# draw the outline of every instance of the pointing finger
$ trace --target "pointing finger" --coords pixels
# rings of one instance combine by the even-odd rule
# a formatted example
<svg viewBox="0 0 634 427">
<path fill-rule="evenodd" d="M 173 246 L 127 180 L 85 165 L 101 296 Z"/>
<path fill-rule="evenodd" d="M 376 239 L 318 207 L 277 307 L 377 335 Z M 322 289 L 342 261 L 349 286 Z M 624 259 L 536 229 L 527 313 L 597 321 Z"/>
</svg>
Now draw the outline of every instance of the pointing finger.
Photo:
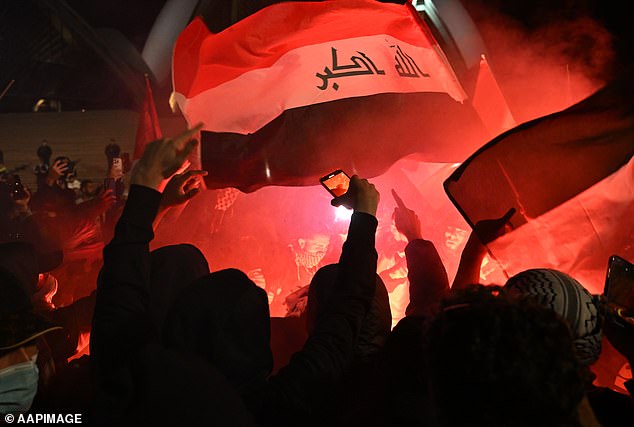
<svg viewBox="0 0 634 427">
<path fill-rule="evenodd" d="M 516 211 L 515 207 L 508 210 L 501 219 L 504 223 L 508 222 L 515 213 Z"/>
<path fill-rule="evenodd" d="M 394 198 L 399 208 L 404 210 L 407 209 L 408 209 L 401 198 L 400 197 L 393 188 L 391 191 Z"/>
</svg>

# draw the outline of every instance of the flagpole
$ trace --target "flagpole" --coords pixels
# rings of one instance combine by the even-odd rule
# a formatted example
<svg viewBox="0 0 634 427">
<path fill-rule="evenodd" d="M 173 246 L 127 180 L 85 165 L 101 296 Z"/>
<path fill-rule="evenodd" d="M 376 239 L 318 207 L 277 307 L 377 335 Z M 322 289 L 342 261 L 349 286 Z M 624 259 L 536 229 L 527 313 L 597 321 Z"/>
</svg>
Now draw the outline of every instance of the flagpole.
<svg viewBox="0 0 634 427">
<path fill-rule="evenodd" d="M 5 88 L 0 95 L 0 100 L 2 100 L 7 92 L 11 88 L 15 81 L 15 79 L 12 79 Z"/>
<path fill-rule="evenodd" d="M 153 138 L 156 139 L 160 138 L 162 136 L 155 130 L 159 128 L 158 117 L 154 114 L 150 113 L 150 120 L 154 134 Z M 146 88 L 146 94 L 152 94 L 152 90 L 151 83 L 148 73 L 144 73 L 145 84 Z M 151 95 L 151 99 L 152 107 L 155 112 L 155 106 L 154 102 L 153 95 Z"/>
</svg>

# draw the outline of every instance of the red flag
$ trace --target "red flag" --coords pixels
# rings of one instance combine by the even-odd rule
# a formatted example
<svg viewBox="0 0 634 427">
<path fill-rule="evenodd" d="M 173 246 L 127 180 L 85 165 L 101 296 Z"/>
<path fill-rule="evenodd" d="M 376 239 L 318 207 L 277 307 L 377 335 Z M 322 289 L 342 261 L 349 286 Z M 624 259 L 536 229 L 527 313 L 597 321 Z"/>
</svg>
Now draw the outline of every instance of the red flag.
<svg viewBox="0 0 634 427">
<path fill-rule="evenodd" d="M 484 54 L 481 55 L 480 66 L 473 96 L 472 104 L 477 111 L 492 138 L 503 132 L 512 128 L 517 124 L 508 107 L 505 99 L 495 79 Z"/>
<path fill-rule="evenodd" d="M 139 113 L 139 121 L 137 130 L 133 160 L 139 159 L 142 155 L 147 144 L 155 140 L 162 138 L 162 134 L 154 101 L 150 81 L 148 75 L 145 73 L 146 92 L 144 101 L 140 112 Z"/>
<path fill-rule="evenodd" d="M 460 162 L 486 140 L 486 132 L 475 110 L 465 102 L 466 96 L 436 40 L 411 4 L 400 5 L 369 0 L 337 0 L 318 2 L 285 2 L 269 6 L 217 34 L 212 34 L 200 19 L 194 20 L 180 35 L 175 46 L 173 61 L 174 99 L 190 124 L 201 121 L 206 124 L 202 136 L 202 163 L 208 171 L 207 182 L 210 188 L 234 186 L 244 191 L 252 191 L 264 185 L 315 185 L 321 175 L 338 168 L 370 177 L 383 173 L 400 157 L 419 152 L 425 160 L 437 162 Z"/>
<path fill-rule="evenodd" d="M 446 192 L 471 226 L 479 220 L 500 217 L 513 206 L 517 213 L 510 219 L 514 230 L 489 246 L 490 252 L 499 259 L 508 275 L 530 268 L 547 267 L 559 269 L 577 278 L 594 293 L 602 292 L 609 255 L 616 254 L 628 259 L 634 259 L 634 224 L 631 219 L 634 206 L 634 104 L 634 88 L 629 78 L 613 82 L 581 102 L 561 112 L 549 115 L 521 125 L 497 137 L 464 162 L 444 183 Z"/>
</svg>

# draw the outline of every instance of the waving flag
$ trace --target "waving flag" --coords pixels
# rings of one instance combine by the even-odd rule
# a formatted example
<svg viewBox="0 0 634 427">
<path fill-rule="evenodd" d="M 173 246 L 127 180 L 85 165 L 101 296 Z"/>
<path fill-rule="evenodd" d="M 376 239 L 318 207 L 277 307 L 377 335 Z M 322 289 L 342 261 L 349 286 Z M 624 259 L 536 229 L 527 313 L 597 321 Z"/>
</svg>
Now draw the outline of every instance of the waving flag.
<svg viewBox="0 0 634 427">
<path fill-rule="evenodd" d="M 133 161 L 141 158 L 147 144 L 155 140 L 162 138 L 162 134 L 155 105 L 150 82 L 148 75 L 146 73 L 145 78 L 145 83 L 146 91 L 144 100 L 139 115 L 139 119 L 136 136 L 135 145 L 133 156 Z"/>
<path fill-rule="evenodd" d="M 244 191 L 252 191 L 264 185 L 315 185 L 320 176 L 336 168 L 373 177 L 385 171 L 395 160 L 412 153 L 419 153 L 425 161 L 454 162 L 463 160 L 486 140 L 486 131 L 477 114 L 466 100 L 466 95 L 432 34 L 411 5 L 388 4 L 370 0 L 333 0 L 320 2 L 284 2 L 267 7 L 217 34 L 212 34 L 201 19 L 195 19 L 180 35 L 175 45 L 173 61 L 173 98 L 190 124 L 201 121 L 206 124 L 202 134 L 202 164 L 209 172 L 206 185 L 211 188 L 233 186 Z"/>
<path fill-rule="evenodd" d="M 500 217 L 512 207 L 518 212 L 510 219 L 514 230 L 489 246 L 490 251 L 500 260 L 507 274 L 511 275 L 528 268 L 543 267 L 557 268 L 577 278 L 595 293 L 602 293 L 608 257 L 615 254 L 634 260 L 634 224 L 632 217 L 634 206 L 634 86 L 629 77 L 613 82 L 581 102 L 561 112 L 546 116 L 521 125 L 495 138 L 462 164 L 444 183 L 447 194 L 471 225 L 483 219 Z"/>
</svg>

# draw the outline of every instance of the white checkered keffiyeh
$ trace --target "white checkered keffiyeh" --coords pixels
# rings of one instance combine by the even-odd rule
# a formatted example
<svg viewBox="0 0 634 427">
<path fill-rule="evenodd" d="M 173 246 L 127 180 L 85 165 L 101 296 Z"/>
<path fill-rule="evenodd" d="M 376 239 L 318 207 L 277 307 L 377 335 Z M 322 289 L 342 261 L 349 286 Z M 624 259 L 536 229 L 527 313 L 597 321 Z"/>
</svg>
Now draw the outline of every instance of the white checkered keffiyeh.
<svg viewBox="0 0 634 427">
<path fill-rule="evenodd" d="M 234 188 L 226 188 L 218 191 L 218 193 L 215 206 L 214 207 L 215 210 L 224 211 L 228 210 L 234 203 L 240 193 L 240 191 Z"/>
<path fill-rule="evenodd" d="M 509 293 L 529 296 L 535 299 L 537 303 L 553 310 L 567 321 L 573 335 L 573 340 L 579 360 L 586 365 L 594 363 L 598 358 L 601 351 L 601 336 L 599 303 L 596 297 L 592 295 L 575 279 L 560 271 L 548 269 L 531 269 L 520 273 L 510 278 L 504 287 Z"/>
</svg>

